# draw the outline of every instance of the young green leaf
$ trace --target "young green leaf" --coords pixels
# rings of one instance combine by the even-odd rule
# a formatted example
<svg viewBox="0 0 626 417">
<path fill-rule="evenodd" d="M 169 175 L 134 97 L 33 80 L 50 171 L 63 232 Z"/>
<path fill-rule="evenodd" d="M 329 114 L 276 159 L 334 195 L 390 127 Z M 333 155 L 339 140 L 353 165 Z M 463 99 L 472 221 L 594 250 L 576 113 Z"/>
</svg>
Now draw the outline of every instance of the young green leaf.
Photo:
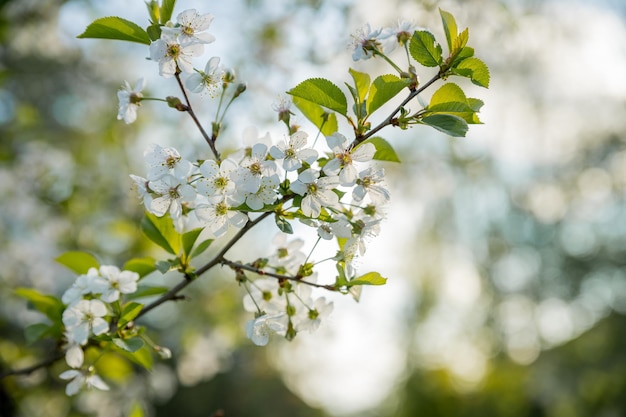
<svg viewBox="0 0 626 417">
<path fill-rule="evenodd" d="M 275 216 L 275 221 L 278 228 L 284 233 L 289 234 L 293 234 L 293 229 L 291 225 L 285 218 L 278 215 Z"/>
<path fill-rule="evenodd" d="M 394 162 L 400 162 L 400 161 L 395 151 L 391 145 L 384 139 L 380 137 L 371 137 L 362 143 L 371 143 L 375 146 L 376 150 L 373 159 L 376 160 Z"/>
<path fill-rule="evenodd" d="M 383 75 L 376 78 L 370 87 L 367 105 L 367 110 L 368 114 L 371 114 L 398 94 L 403 89 L 408 86 L 409 82 L 396 76 L 391 74 Z"/>
<path fill-rule="evenodd" d="M 207 249 L 209 248 L 213 241 L 212 239 L 207 239 L 198 244 L 189 257 L 194 258 L 202 253 Z"/>
<path fill-rule="evenodd" d="M 143 308 L 143 304 L 138 303 L 134 302 L 131 302 L 125 305 L 121 313 L 118 324 L 118 328 L 122 329 L 131 321 L 136 318 Z"/>
<path fill-rule="evenodd" d="M 422 123 L 430 126 L 448 135 L 458 137 L 464 137 L 468 130 L 468 125 L 466 121 L 460 117 L 449 114 L 434 114 L 421 119 Z"/>
<path fill-rule="evenodd" d="M 471 79 L 472 83 L 482 87 L 488 88 L 490 80 L 490 73 L 486 64 L 478 58 L 472 57 L 463 60 L 453 69 L 453 73 L 466 77 Z"/>
<path fill-rule="evenodd" d="M 437 90 L 433 95 L 429 104 L 425 110 L 427 110 L 427 115 L 444 113 L 453 115 L 464 119 L 467 124 L 477 124 L 481 123 L 474 109 L 470 104 L 463 91 L 459 86 L 453 83 L 446 83 Z"/>
<path fill-rule="evenodd" d="M 125 339 L 115 338 L 111 341 L 119 348 L 132 353 L 137 351 L 143 347 L 145 343 L 142 339 L 138 337 L 133 338 Z"/>
<path fill-rule="evenodd" d="M 301 111 L 303 115 L 317 127 L 324 136 L 328 136 L 338 131 L 338 124 L 336 114 L 327 112 L 319 105 L 304 99 L 297 97 L 293 97 L 293 104 Z"/>
<path fill-rule="evenodd" d="M 295 97 L 299 97 L 321 106 L 337 112 L 345 116 L 347 112 L 347 100 L 343 92 L 334 84 L 330 81 L 322 78 L 312 78 L 302 82 L 286 93 Z"/>
<path fill-rule="evenodd" d="M 350 68 L 349 71 L 354 81 L 355 85 L 355 89 L 357 93 L 357 96 L 360 102 L 364 101 L 367 95 L 370 85 L 370 76 L 366 73 L 359 72 Z"/>
<path fill-rule="evenodd" d="M 142 220 L 141 227 L 144 233 L 148 238 L 171 254 L 176 255 L 179 253 L 181 246 L 181 236 L 175 229 L 169 215 L 167 214 L 161 217 L 158 217 L 151 213 L 147 212 Z"/>
<path fill-rule="evenodd" d="M 123 266 L 123 270 L 127 270 L 138 273 L 141 279 L 142 278 L 156 270 L 155 259 L 151 257 L 144 257 L 142 258 L 134 258 L 127 261 Z"/>
<path fill-rule="evenodd" d="M 99 264 L 98 260 L 92 255 L 88 253 L 84 252 L 76 251 L 70 251 L 62 254 L 55 259 L 57 262 L 65 266 L 71 270 L 78 274 L 86 274 L 90 268 L 98 268 Z"/>
<path fill-rule="evenodd" d="M 45 315 L 54 323 L 60 321 L 64 307 L 62 301 L 55 297 L 50 295 L 45 295 L 32 288 L 22 288 L 24 287 L 15 289 L 15 294 L 29 301 L 34 308 Z"/>
<path fill-rule="evenodd" d="M 387 279 L 381 276 L 381 274 L 377 272 L 369 272 L 350 281 L 348 283 L 349 286 L 360 285 L 383 285 L 386 283 Z"/>
<path fill-rule="evenodd" d="M 449 50 L 450 54 L 454 51 L 453 44 L 458 35 L 458 31 L 456 22 L 454 16 L 448 12 L 441 9 L 439 9 L 446 37 Z"/>
<path fill-rule="evenodd" d="M 457 35 L 457 36 L 454 40 L 452 46 L 453 47 L 452 52 L 454 55 L 458 57 L 458 56 L 466 45 L 468 41 L 469 37 L 469 29 L 467 28 Z"/>
<path fill-rule="evenodd" d="M 105 17 L 96 20 L 89 25 L 83 33 L 77 36 L 79 38 L 87 38 L 110 39 L 127 41 L 150 45 L 151 41 L 150 37 L 147 32 L 136 24 L 120 17 Z"/>
<path fill-rule="evenodd" d="M 163 0 L 162 5 L 160 9 L 160 23 L 164 25 L 171 19 L 173 12 L 175 6 L 176 0 Z"/>
<path fill-rule="evenodd" d="M 202 228 L 198 228 L 185 233 L 182 236 L 182 241 L 183 253 L 190 254 L 196 241 L 203 229 Z"/>
<path fill-rule="evenodd" d="M 424 30 L 422 31 L 415 31 L 410 41 L 409 48 L 410 53 L 413 58 L 422 65 L 428 67 L 438 67 L 442 62 L 442 49 L 438 42 L 436 42 L 434 35 L 428 31 Z"/>
<path fill-rule="evenodd" d="M 52 327 L 48 324 L 42 323 L 37 323 L 30 325 L 25 328 L 25 337 L 27 344 L 32 344 L 37 341 L 42 339 L 48 335 Z"/>
</svg>

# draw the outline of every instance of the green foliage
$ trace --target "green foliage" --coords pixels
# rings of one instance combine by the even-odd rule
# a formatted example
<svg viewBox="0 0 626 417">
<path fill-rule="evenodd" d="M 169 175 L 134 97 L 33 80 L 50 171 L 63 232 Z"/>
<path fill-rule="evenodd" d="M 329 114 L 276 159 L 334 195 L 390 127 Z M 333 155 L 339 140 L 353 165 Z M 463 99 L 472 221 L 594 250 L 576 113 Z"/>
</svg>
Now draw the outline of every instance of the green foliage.
<svg viewBox="0 0 626 417">
<path fill-rule="evenodd" d="M 203 229 L 202 228 L 198 228 L 187 232 L 182 235 L 182 245 L 183 253 L 187 254 L 191 254 L 194 245 L 196 241 Z"/>
<path fill-rule="evenodd" d="M 142 348 L 145 344 L 141 338 L 137 337 L 126 339 L 115 338 L 111 341 L 118 347 L 128 352 L 133 353 L 137 351 Z"/>
<path fill-rule="evenodd" d="M 372 84 L 369 90 L 367 105 L 367 110 L 368 114 L 371 114 L 398 94 L 402 90 L 409 85 L 409 81 L 390 74 L 382 75 L 377 77 Z"/>
<path fill-rule="evenodd" d="M 451 71 L 455 74 L 466 77 L 471 79 L 472 83 L 482 87 L 488 88 L 490 80 L 490 73 L 488 68 L 484 62 L 477 58 L 473 57 L 469 57 L 463 60 Z"/>
<path fill-rule="evenodd" d="M 78 274 L 86 274 L 90 268 L 98 268 L 99 264 L 98 260 L 91 254 L 85 252 L 77 251 L 69 251 L 71 252 L 66 252 L 54 259 L 59 263 L 65 266 L 71 270 Z"/>
<path fill-rule="evenodd" d="M 434 114 L 422 118 L 421 122 L 451 136 L 460 137 L 464 137 L 468 130 L 468 124 L 461 118 L 451 114 Z"/>
<path fill-rule="evenodd" d="M 312 78 L 302 82 L 288 92 L 292 96 L 301 98 L 339 113 L 345 116 L 347 113 L 347 99 L 341 90 L 334 84 L 330 81 L 322 78 Z"/>
<path fill-rule="evenodd" d="M 369 272 L 354 279 L 348 282 L 348 286 L 361 285 L 382 285 L 386 284 L 387 278 L 382 277 L 380 273 L 376 272 Z"/>
<path fill-rule="evenodd" d="M 370 143 L 374 145 L 376 149 L 373 159 L 376 160 L 392 162 L 400 162 L 400 160 L 392 146 L 384 139 L 380 137 L 371 137 L 362 143 Z"/>
<path fill-rule="evenodd" d="M 158 217 L 152 213 L 146 212 L 141 224 L 142 232 L 152 241 L 164 249 L 169 253 L 175 255 L 179 254 L 181 247 L 181 236 L 175 229 L 171 217 L 167 214 L 161 217 Z"/>
<path fill-rule="evenodd" d="M 370 78 L 369 74 L 361 72 L 355 70 L 350 68 L 349 72 L 354 80 L 355 90 L 357 93 L 357 98 L 359 102 L 363 102 L 367 96 L 368 92 L 370 88 L 370 82 L 371 78 Z"/>
<path fill-rule="evenodd" d="M 448 12 L 441 9 L 439 9 L 442 21 L 447 42 L 450 53 L 454 50 L 453 44 L 456 40 L 458 32 L 457 25 L 454 16 Z"/>
<path fill-rule="evenodd" d="M 413 58 L 422 65 L 428 67 L 438 67 L 442 62 L 442 49 L 432 33 L 428 31 L 415 31 L 410 41 L 409 48 L 410 53 Z"/>
<path fill-rule="evenodd" d="M 328 136 L 338 131 L 338 124 L 336 114 L 327 112 L 319 105 L 310 101 L 294 96 L 293 101 L 294 105 L 301 111 L 303 115 L 317 127 L 324 136 Z"/>
<path fill-rule="evenodd" d="M 275 217 L 275 222 L 277 226 L 283 233 L 292 234 L 293 234 L 293 229 L 291 225 L 284 217 L 277 214 Z"/>
<path fill-rule="evenodd" d="M 176 2 L 176 0 L 162 0 L 162 4 L 160 8 L 160 23 L 164 25 L 171 19 Z"/>
<path fill-rule="evenodd" d="M 478 117 L 474 106 L 478 105 L 480 101 L 470 103 L 462 89 L 457 85 L 453 83 L 446 83 L 435 92 L 431 98 L 429 105 L 425 109 L 428 115 L 433 114 L 449 114 L 459 117 L 469 124 L 477 124 L 481 123 Z"/>
<path fill-rule="evenodd" d="M 150 257 L 143 257 L 141 258 L 134 258 L 129 260 L 124 264 L 123 269 L 124 270 L 132 271 L 138 273 L 141 279 L 156 270 L 155 264 L 156 262 L 154 258 Z"/>
<path fill-rule="evenodd" d="M 27 344 L 32 344 L 37 341 L 49 336 L 53 336 L 52 332 L 53 326 L 43 323 L 36 323 L 26 327 L 24 333 L 26 340 Z"/>
<path fill-rule="evenodd" d="M 123 308 L 119 318 L 118 325 L 119 328 L 124 328 L 126 325 L 137 317 L 143 308 L 143 304 L 138 303 L 134 302 L 130 302 Z"/>
<path fill-rule="evenodd" d="M 136 24 L 120 17 L 105 17 L 96 20 L 89 25 L 83 33 L 77 36 L 79 38 L 93 38 L 119 40 L 139 43 L 148 45 L 152 42 L 147 32 Z"/>
<path fill-rule="evenodd" d="M 24 287 L 15 289 L 15 294 L 29 301 L 33 308 L 47 316 L 53 323 L 60 322 L 64 306 L 61 300 L 51 295 L 45 295 L 34 289 L 30 288 L 22 288 Z"/>
</svg>

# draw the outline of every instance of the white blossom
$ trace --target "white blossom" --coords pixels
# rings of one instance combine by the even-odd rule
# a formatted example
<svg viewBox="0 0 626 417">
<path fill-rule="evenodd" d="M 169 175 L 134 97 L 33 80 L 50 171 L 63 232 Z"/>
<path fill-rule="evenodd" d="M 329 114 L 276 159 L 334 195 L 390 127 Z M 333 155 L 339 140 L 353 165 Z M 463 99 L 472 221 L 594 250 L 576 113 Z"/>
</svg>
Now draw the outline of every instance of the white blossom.
<svg viewBox="0 0 626 417">
<path fill-rule="evenodd" d="M 286 315 L 285 313 L 278 313 L 280 314 L 269 315 L 265 314 L 247 322 L 246 331 L 247 337 L 255 344 L 259 346 L 266 346 L 269 340 L 269 336 L 273 333 L 277 333 L 279 334 L 286 331 L 287 327 L 284 322 Z"/>
<path fill-rule="evenodd" d="M 97 375 L 87 370 L 79 370 L 71 369 L 73 370 L 68 370 L 60 374 L 59 377 L 64 380 L 71 380 L 66 387 L 66 395 L 71 396 L 77 394 L 84 385 L 89 389 L 94 388 L 105 391 L 109 390 L 108 385 Z"/>
<path fill-rule="evenodd" d="M 219 56 L 210 58 L 205 67 L 204 71 L 197 70 L 187 78 L 186 85 L 189 90 L 194 93 L 207 93 L 213 97 L 223 81 L 224 72 L 219 65 L 220 61 Z"/>
<path fill-rule="evenodd" d="M 309 168 L 300 173 L 297 180 L 291 183 L 290 187 L 292 191 L 304 197 L 301 203 L 301 209 L 304 214 L 309 217 L 316 218 L 320 216 L 322 207 L 336 207 L 339 202 L 339 196 L 332 190 L 339 185 L 339 180 L 337 176 L 331 176 L 318 178 L 320 173 Z"/>
<path fill-rule="evenodd" d="M 101 299 L 106 302 L 113 302 L 118 300 L 121 294 L 131 294 L 137 291 L 137 282 L 140 276 L 136 272 L 128 271 L 121 271 L 115 266 L 102 265 L 99 269 L 100 274 L 105 280 L 107 284 L 107 288 L 102 292 Z"/>
<path fill-rule="evenodd" d="M 372 29 L 368 23 L 356 31 L 352 36 L 352 40 L 351 45 L 354 49 L 352 57 L 354 61 L 362 60 L 366 60 L 374 56 L 374 50 L 378 50 L 380 45 L 378 38 L 381 33 L 381 29 Z"/>
<path fill-rule="evenodd" d="M 356 181 L 356 187 L 353 189 L 352 194 L 353 199 L 358 202 L 361 201 L 368 195 L 373 204 L 381 205 L 385 204 L 391 199 L 384 180 L 384 169 L 369 167 L 359 173 L 358 179 Z"/>
<path fill-rule="evenodd" d="M 202 54 L 204 50 L 203 44 L 199 43 L 180 43 L 176 36 L 167 33 L 167 31 L 163 31 L 160 39 L 150 44 L 150 53 L 151 59 L 158 62 L 159 66 L 159 74 L 165 78 L 170 78 L 176 74 L 177 68 L 184 72 L 189 73 L 193 72 L 193 65 L 191 61 L 194 56 L 198 56 Z"/>
<path fill-rule="evenodd" d="M 248 220 L 248 216 L 244 213 L 233 209 L 244 202 L 236 196 L 227 196 L 221 201 L 205 204 L 199 204 L 195 211 L 196 215 L 217 238 L 223 236 L 228 231 L 229 225 L 239 229 L 244 227 Z"/>
<path fill-rule="evenodd" d="M 187 184 L 185 180 L 167 174 L 157 180 L 148 182 L 149 187 L 157 196 L 152 199 L 148 210 L 157 216 L 160 217 L 169 211 L 172 219 L 176 220 L 181 218 L 182 214 L 182 207 L 184 203 L 194 202 L 196 196 L 196 192 L 194 188 Z"/>
<path fill-rule="evenodd" d="M 151 144 L 144 152 L 144 159 L 150 167 L 146 178 L 150 181 L 159 179 L 165 175 L 169 174 L 179 179 L 186 181 L 193 168 L 193 164 L 189 161 L 183 158 L 176 149 L 170 147 L 164 148 L 156 144 Z"/>
<path fill-rule="evenodd" d="M 117 93 L 119 104 L 117 119 L 122 120 L 127 124 L 133 123 L 137 117 L 137 111 L 143 96 L 141 92 L 145 86 L 144 78 L 140 78 L 135 84 L 134 88 L 131 88 L 130 84 L 125 80 L 121 88 Z"/>
<path fill-rule="evenodd" d="M 306 148 L 307 140 L 308 135 L 305 132 L 299 131 L 291 135 L 288 142 L 284 141 L 270 148 L 270 154 L 274 159 L 283 159 L 283 168 L 287 171 L 293 171 L 302 167 L 302 162 L 305 162 L 309 164 L 313 163 L 317 158 L 318 154 L 314 149 Z"/>
<path fill-rule="evenodd" d="M 371 161 L 376 151 L 375 145 L 368 143 L 364 143 L 354 148 L 349 148 L 350 144 L 347 138 L 338 132 L 326 138 L 328 145 L 334 154 L 334 158 L 327 163 L 323 168 L 323 172 L 328 175 L 338 175 L 340 184 L 349 187 L 355 184 L 357 177 L 357 171 L 353 164 L 354 161 L 359 162 L 366 162 Z"/>
<path fill-rule="evenodd" d="M 66 290 L 62 296 L 62 300 L 66 305 L 70 305 L 82 299 L 82 295 L 93 294 L 100 294 L 107 286 L 105 281 L 100 277 L 96 268 L 90 268 L 87 274 L 83 274 L 78 276 L 70 288 Z"/>
<path fill-rule="evenodd" d="M 197 191 L 208 197 L 210 201 L 217 202 L 223 200 L 225 196 L 232 195 L 236 192 L 236 185 L 231 176 L 238 167 L 236 162 L 229 158 L 222 161 L 219 166 L 214 160 L 207 160 L 201 165 L 199 170 L 203 177 L 196 182 Z"/>
<path fill-rule="evenodd" d="M 165 26 L 161 29 L 170 35 L 178 36 L 182 43 L 197 43 L 206 44 L 211 43 L 216 39 L 212 34 L 202 32 L 208 29 L 214 18 L 214 16 L 209 13 L 201 15 L 194 9 L 188 9 L 178 14 L 177 19 L 177 25 L 173 27 Z"/>
<path fill-rule="evenodd" d="M 63 312 L 62 320 L 66 330 L 66 334 L 70 343 L 75 342 L 81 345 L 86 344 L 90 334 L 99 335 L 109 330 L 109 324 L 102 318 L 108 313 L 104 303 L 96 298 L 91 300 L 80 300 L 69 307 Z"/>
</svg>

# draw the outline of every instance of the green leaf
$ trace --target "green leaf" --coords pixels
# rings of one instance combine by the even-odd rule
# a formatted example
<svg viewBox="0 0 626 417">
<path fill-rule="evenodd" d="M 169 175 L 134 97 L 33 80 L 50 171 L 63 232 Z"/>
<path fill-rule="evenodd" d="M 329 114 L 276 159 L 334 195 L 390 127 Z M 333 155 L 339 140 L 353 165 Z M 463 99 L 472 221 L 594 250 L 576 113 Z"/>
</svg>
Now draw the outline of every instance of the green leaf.
<svg viewBox="0 0 626 417">
<path fill-rule="evenodd" d="M 181 262 L 177 259 L 172 261 L 167 261 L 165 260 L 156 262 L 156 269 L 163 274 L 164 274 L 176 268 L 180 263 Z"/>
<path fill-rule="evenodd" d="M 134 302 L 131 302 L 124 306 L 121 314 L 119 319 L 118 326 L 120 329 L 124 328 L 127 324 L 136 318 L 143 308 L 143 304 L 138 303 Z"/>
<path fill-rule="evenodd" d="M 374 155 L 373 159 L 376 160 L 394 162 L 400 162 L 400 161 L 395 151 L 391 145 L 384 139 L 380 137 L 372 137 L 361 143 L 372 143 L 376 148 L 376 152 Z"/>
<path fill-rule="evenodd" d="M 456 40 L 458 32 L 457 25 L 454 16 L 448 12 L 441 9 L 439 9 L 447 41 L 448 47 L 451 54 L 453 50 L 453 42 Z"/>
<path fill-rule="evenodd" d="M 126 339 L 115 338 L 111 340 L 116 346 L 125 351 L 131 353 L 136 352 L 144 346 L 145 342 L 141 338 L 137 337 Z"/>
<path fill-rule="evenodd" d="M 161 24 L 165 24 L 171 19 L 173 12 L 175 6 L 176 0 L 163 0 L 162 5 L 160 9 L 160 20 Z"/>
<path fill-rule="evenodd" d="M 453 83 L 447 83 L 440 87 L 433 95 L 429 104 L 425 110 L 427 111 L 426 115 L 437 114 L 441 113 L 446 114 L 450 114 L 462 118 L 467 124 L 477 124 L 481 123 L 476 114 L 476 110 L 471 106 L 462 89 L 457 85 Z M 472 102 L 476 105 L 478 103 Z"/>
<path fill-rule="evenodd" d="M 478 58 L 471 57 L 462 60 L 453 70 L 454 73 L 471 79 L 472 83 L 482 87 L 488 88 L 490 80 L 490 73 L 486 64 Z"/>
<path fill-rule="evenodd" d="M 145 343 L 141 348 L 133 352 L 130 352 L 122 348 L 120 351 L 122 354 L 132 361 L 148 370 L 152 370 L 153 362 L 152 351 Z"/>
<path fill-rule="evenodd" d="M 408 86 L 409 82 L 396 76 L 391 74 L 383 75 L 376 78 L 370 87 L 367 105 L 367 110 L 368 114 L 371 114 L 399 93 L 403 89 Z"/>
<path fill-rule="evenodd" d="M 34 308 L 45 315 L 54 323 L 59 322 L 61 319 L 62 313 L 64 309 L 64 305 L 60 299 L 50 295 L 45 295 L 32 288 L 22 288 L 24 287 L 15 289 L 15 294 L 29 301 Z"/>
<path fill-rule="evenodd" d="M 377 272 L 369 272 L 348 282 L 348 286 L 361 285 L 383 285 L 386 283 L 387 279 L 381 276 L 381 274 Z"/>
<path fill-rule="evenodd" d="M 295 97 L 299 97 L 321 106 L 337 112 L 345 116 L 347 112 L 347 100 L 342 90 L 330 81 L 322 78 L 312 78 L 302 82 L 286 93 Z"/>
<path fill-rule="evenodd" d="M 275 221 L 278 228 L 284 233 L 289 234 L 293 234 L 293 229 L 291 225 L 285 218 L 278 215 L 275 216 Z"/>
<path fill-rule="evenodd" d="M 157 24 L 153 24 L 153 25 L 146 27 L 146 31 L 152 41 L 157 41 L 155 40 L 161 39 L 160 38 L 162 31 L 161 27 Z"/>
<path fill-rule="evenodd" d="M 78 274 L 86 274 L 90 268 L 98 268 L 99 264 L 98 260 L 92 255 L 88 253 L 84 252 L 76 251 L 69 251 L 71 252 L 66 252 L 57 257 L 55 261 L 65 266 L 71 270 Z"/>
<path fill-rule="evenodd" d="M 183 253 L 189 255 L 191 252 L 196 241 L 203 229 L 204 228 L 199 228 L 192 230 L 183 234 L 182 239 Z"/>
<path fill-rule="evenodd" d="M 369 90 L 370 84 L 370 76 L 366 73 L 359 72 L 350 68 L 349 71 L 354 81 L 357 94 L 357 96 L 360 102 L 363 102 L 365 99 Z"/>
<path fill-rule="evenodd" d="M 47 336 L 50 331 L 52 327 L 51 325 L 43 323 L 35 323 L 25 328 L 25 336 L 27 344 L 32 344 L 37 341 Z"/>
<path fill-rule="evenodd" d="M 479 112 L 482 107 L 484 104 L 484 102 L 482 100 L 474 98 L 468 98 L 468 103 L 474 112 Z"/>
<path fill-rule="evenodd" d="M 428 67 L 438 67 L 442 62 L 442 49 L 432 33 L 424 30 L 425 31 L 415 31 L 410 41 L 409 48 L 410 53 L 413 58 L 422 65 Z"/>
<path fill-rule="evenodd" d="M 194 258 L 202 253 L 207 249 L 209 248 L 213 241 L 212 239 L 207 239 L 197 245 L 196 249 L 192 252 L 190 258 Z"/>
<path fill-rule="evenodd" d="M 435 114 L 422 118 L 421 122 L 451 136 L 460 137 L 464 137 L 468 130 L 468 124 L 460 117 L 449 114 Z"/>
<path fill-rule="evenodd" d="M 330 113 L 326 111 L 319 105 L 304 99 L 297 97 L 293 97 L 293 104 L 300 110 L 302 114 L 318 128 L 324 136 L 329 136 L 338 131 L 338 125 L 336 115 L 335 113 Z"/>
<path fill-rule="evenodd" d="M 169 214 L 167 214 L 161 217 L 158 217 L 151 213 L 146 212 L 145 216 L 141 223 L 142 230 L 148 238 L 171 254 L 176 255 L 179 253 L 181 245 L 181 236 L 175 229 Z"/>
<path fill-rule="evenodd" d="M 169 291 L 168 287 L 143 286 L 142 286 L 139 286 L 137 291 L 131 294 L 126 295 L 126 299 L 131 300 L 146 297 L 161 295 Z"/>
<path fill-rule="evenodd" d="M 89 38 L 110 39 L 127 41 L 150 45 L 151 40 L 147 32 L 136 24 L 120 17 L 105 17 L 96 20 L 89 25 L 83 33 L 77 36 L 79 38 Z"/>
<path fill-rule="evenodd" d="M 155 259 L 151 257 L 145 257 L 141 258 L 134 258 L 129 260 L 124 264 L 123 269 L 124 270 L 132 271 L 137 273 L 142 278 L 156 270 Z"/>
<path fill-rule="evenodd" d="M 458 57 L 466 45 L 468 41 L 469 37 L 469 32 L 468 28 L 467 28 L 457 35 L 452 44 L 453 50 L 452 48 L 452 53 L 456 56 Z"/>
</svg>

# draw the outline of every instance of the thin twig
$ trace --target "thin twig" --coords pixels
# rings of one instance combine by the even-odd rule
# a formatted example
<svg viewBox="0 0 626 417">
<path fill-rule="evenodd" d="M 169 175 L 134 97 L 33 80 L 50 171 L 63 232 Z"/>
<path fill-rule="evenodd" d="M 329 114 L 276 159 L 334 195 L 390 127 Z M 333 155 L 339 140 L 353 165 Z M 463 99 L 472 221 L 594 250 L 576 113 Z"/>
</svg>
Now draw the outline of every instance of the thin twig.
<svg viewBox="0 0 626 417">
<path fill-rule="evenodd" d="M 262 270 L 254 267 L 250 265 L 234 262 L 226 259 L 222 259 L 221 264 L 226 265 L 236 270 L 244 270 L 252 272 L 262 276 L 267 276 L 272 277 L 278 279 L 294 281 L 314 287 L 321 288 L 332 291 L 336 291 L 335 286 L 329 285 L 319 284 L 303 280 L 302 277 L 296 276 L 290 276 L 278 274 Z"/>
<path fill-rule="evenodd" d="M 364 141 L 371 137 L 376 133 L 385 127 L 391 124 L 393 119 L 394 119 L 399 111 L 409 102 L 419 94 L 429 87 L 434 83 L 441 78 L 441 74 L 439 73 L 432 78 L 427 82 L 419 88 L 415 90 L 410 92 L 406 99 L 394 110 L 391 113 L 385 120 L 369 131 L 365 135 L 355 138 L 349 148 L 353 148 Z"/>
<path fill-rule="evenodd" d="M 53 356 L 43 361 L 38 363 L 21 369 L 9 370 L 0 374 L 0 381 L 6 377 L 14 375 L 27 375 L 41 368 L 46 367 L 50 365 L 63 358 L 65 355 L 64 353 L 59 351 Z"/>
<path fill-rule="evenodd" d="M 183 85 L 179 74 L 176 72 L 175 77 L 181 90 L 186 103 L 186 110 L 198 128 L 201 134 L 210 147 L 217 161 L 220 161 L 219 153 L 212 138 L 208 134 L 204 129 L 192 108 L 191 103 L 188 97 L 186 90 Z"/>
</svg>

